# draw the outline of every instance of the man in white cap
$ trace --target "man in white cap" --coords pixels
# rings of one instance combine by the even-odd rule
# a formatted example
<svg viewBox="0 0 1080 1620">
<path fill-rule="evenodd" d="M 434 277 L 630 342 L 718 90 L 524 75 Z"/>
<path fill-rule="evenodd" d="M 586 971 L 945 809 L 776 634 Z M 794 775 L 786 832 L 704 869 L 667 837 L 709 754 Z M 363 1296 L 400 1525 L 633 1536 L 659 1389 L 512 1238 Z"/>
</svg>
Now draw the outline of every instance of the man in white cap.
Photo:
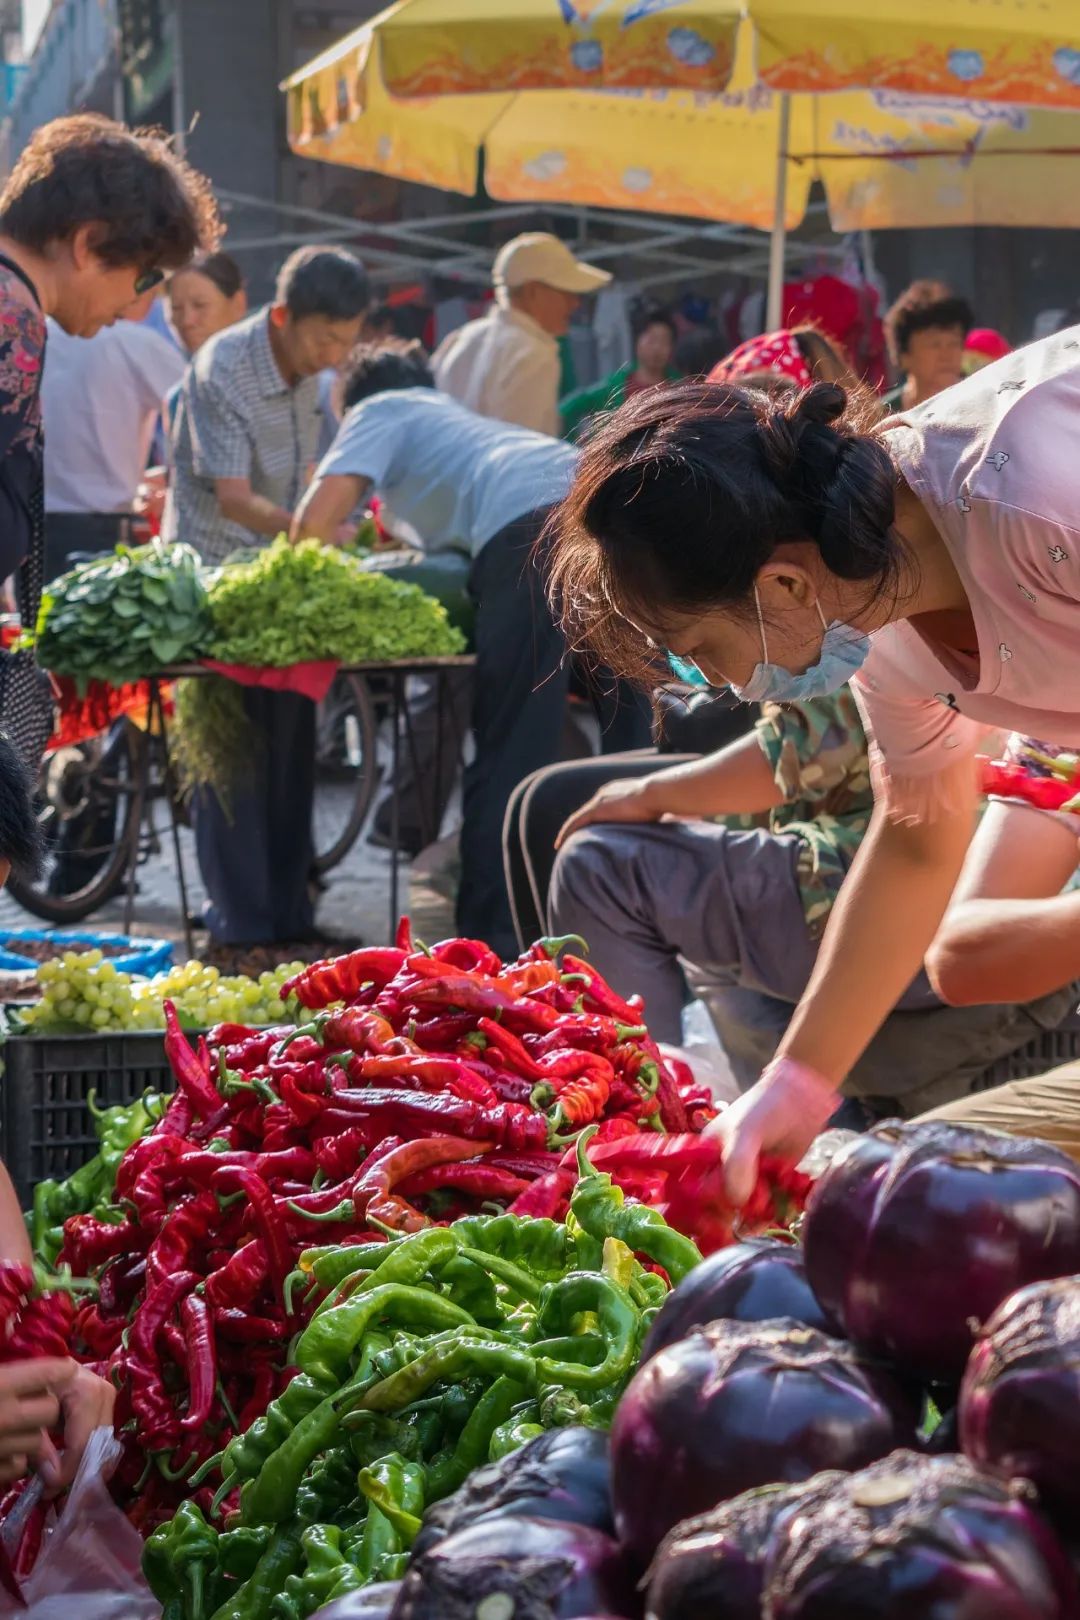
<svg viewBox="0 0 1080 1620">
<path fill-rule="evenodd" d="M 477 413 L 553 436 L 561 434 L 558 404 L 561 366 L 558 339 L 565 336 L 582 296 L 599 291 L 613 280 L 608 272 L 578 260 L 558 236 L 535 231 L 515 237 L 499 251 L 492 272 L 497 301 L 488 313 L 449 336 L 434 356 L 436 386 Z"/>
</svg>

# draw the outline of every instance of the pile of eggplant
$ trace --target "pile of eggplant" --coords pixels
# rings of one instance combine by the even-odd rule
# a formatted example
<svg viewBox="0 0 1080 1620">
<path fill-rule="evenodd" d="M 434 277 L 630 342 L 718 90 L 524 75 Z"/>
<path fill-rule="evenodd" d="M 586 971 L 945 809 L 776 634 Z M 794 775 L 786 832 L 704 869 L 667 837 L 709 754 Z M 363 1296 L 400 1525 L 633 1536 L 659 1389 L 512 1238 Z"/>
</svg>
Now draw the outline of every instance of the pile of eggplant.
<svg viewBox="0 0 1080 1620">
<path fill-rule="evenodd" d="M 554 1430 L 478 1473 L 426 1517 L 403 1583 L 342 1600 L 319 1620 L 1076 1620 L 1080 1608 L 1080 1165 L 1043 1143 L 941 1124 L 889 1123 L 857 1139 L 823 1174 L 810 1199 L 799 1247 L 762 1238 L 711 1255 L 669 1297 L 653 1323 L 639 1370 L 618 1407 L 610 1437 L 585 1429 Z"/>
</svg>

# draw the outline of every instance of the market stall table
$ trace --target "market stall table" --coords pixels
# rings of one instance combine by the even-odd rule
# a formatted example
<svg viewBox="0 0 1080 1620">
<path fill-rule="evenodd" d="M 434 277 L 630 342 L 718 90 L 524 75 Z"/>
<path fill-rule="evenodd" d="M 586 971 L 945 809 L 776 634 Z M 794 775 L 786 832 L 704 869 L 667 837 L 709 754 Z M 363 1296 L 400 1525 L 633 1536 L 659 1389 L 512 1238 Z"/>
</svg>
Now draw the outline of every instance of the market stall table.
<svg viewBox="0 0 1080 1620">
<path fill-rule="evenodd" d="M 393 935 L 400 912 L 400 849 L 402 740 L 416 779 L 421 773 L 416 735 L 407 700 L 407 682 L 410 677 L 426 677 L 435 681 L 436 750 L 434 766 L 436 787 L 433 795 L 418 795 L 421 829 L 426 842 L 436 839 L 439 827 L 432 825 L 431 806 L 441 803 L 439 789 L 443 775 L 443 713 L 449 713 L 455 744 L 454 767 L 460 762 L 464 738 L 457 728 L 455 705 L 447 702 L 447 684 L 455 673 L 475 668 L 475 655 L 464 654 L 385 661 L 374 660 L 342 664 L 338 672 L 385 680 L 389 686 L 392 744 L 390 795 L 391 853 L 388 910 L 388 937 Z M 219 672 L 195 662 L 168 667 L 149 679 L 149 730 L 161 737 L 166 757 L 168 752 L 167 716 L 162 687 L 177 679 L 205 679 Z M 193 954 L 192 928 L 180 842 L 176 797 L 171 791 L 167 794 L 185 941 L 189 955 Z M 138 824 L 152 814 L 150 788 L 150 750 L 142 750 L 135 789 Z M 130 932 L 136 890 L 136 864 L 132 862 L 128 875 L 123 928 Z"/>
</svg>

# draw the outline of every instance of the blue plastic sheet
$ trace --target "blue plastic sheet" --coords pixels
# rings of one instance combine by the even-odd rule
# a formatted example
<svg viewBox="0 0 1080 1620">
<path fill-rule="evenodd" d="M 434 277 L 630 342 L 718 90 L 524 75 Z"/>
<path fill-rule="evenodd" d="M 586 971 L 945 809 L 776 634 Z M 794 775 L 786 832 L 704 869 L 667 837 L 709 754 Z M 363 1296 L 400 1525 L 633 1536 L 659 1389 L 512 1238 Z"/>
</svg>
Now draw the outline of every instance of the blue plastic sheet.
<svg viewBox="0 0 1080 1620">
<path fill-rule="evenodd" d="M 108 956 L 118 971 L 149 976 L 169 970 L 173 964 L 173 944 L 168 941 L 89 931 L 71 932 L 52 929 L 23 928 L 0 930 L 0 972 L 33 972 L 40 965 L 35 959 L 19 952 L 19 942 L 52 942 L 64 950 L 82 952 L 97 948 L 124 946 L 125 950 Z"/>
</svg>

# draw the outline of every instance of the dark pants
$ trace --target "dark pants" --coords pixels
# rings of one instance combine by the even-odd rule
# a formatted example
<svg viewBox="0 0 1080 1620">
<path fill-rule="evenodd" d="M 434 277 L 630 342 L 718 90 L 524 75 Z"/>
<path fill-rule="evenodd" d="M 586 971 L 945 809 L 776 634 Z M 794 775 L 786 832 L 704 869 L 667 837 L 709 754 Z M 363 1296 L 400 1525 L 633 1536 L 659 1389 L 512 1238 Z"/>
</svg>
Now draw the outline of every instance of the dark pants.
<svg viewBox="0 0 1080 1620">
<path fill-rule="evenodd" d="M 809 934 L 798 882 L 799 843 L 793 836 L 702 821 L 593 824 L 575 835 L 555 858 L 552 841 L 565 820 L 606 780 L 646 775 L 674 761 L 651 753 L 633 757 L 550 768 L 522 784 L 510 803 L 506 825 L 507 861 L 523 932 L 579 933 L 591 944 L 590 960 L 620 994 L 643 993 L 649 1030 L 660 1040 L 680 1042 L 682 1008 L 693 989 L 707 1004 L 738 1083 L 751 1085 L 775 1051 L 813 968 L 818 943 Z M 1053 1028 L 1076 1001 L 1075 986 L 1022 1006 L 944 1007 L 920 972 L 846 1080 L 847 1095 L 887 1100 L 883 1111 L 911 1115 L 965 1093 L 991 1063 L 1025 1045 L 1044 1028 Z"/>
<path fill-rule="evenodd" d="M 200 871 L 210 900 L 205 920 L 216 945 L 257 945 L 299 940 L 313 931 L 314 915 L 309 883 L 313 859 L 312 815 L 315 775 L 315 705 L 297 694 L 244 688 L 243 699 L 253 745 L 250 763 L 245 762 L 243 781 L 234 787 L 225 808 L 213 792 L 201 791 L 194 798 L 193 817 Z"/>
<path fill-rule="evenodd" d="M 534 549 L 548 515 L 541 511 L 513 523 L 494 536 L 475 559 L 468 586 L 476 607 L 475 644 L 477 657 L 473 714 L 475 757 L 465 772 L 461 845 L 461 882 L 456 913 L 460 932 L 483 940 L 506 957 L 515 953 L 514 929 L 501 854 L 503 821 L 511 793 L 524 777 L 559 758 L 571 667 L 565 639 L 552 618 Z M 590 698 L 600 720 L 604 752 L 645 746 L 650 738 L 651 712 L 647 699 L 598 671 L 590 681 Z"/>
<path fill-rule="evenodd" d="M 132 520 L 130 514 L 66 513 L 47 513 L 45 527 L 45 554 L 44 577 L 48 582 L 68 570 L 71 553 L 96 554 L 110 552 L 118 543 L 130 541 Z"/>
</svg>

